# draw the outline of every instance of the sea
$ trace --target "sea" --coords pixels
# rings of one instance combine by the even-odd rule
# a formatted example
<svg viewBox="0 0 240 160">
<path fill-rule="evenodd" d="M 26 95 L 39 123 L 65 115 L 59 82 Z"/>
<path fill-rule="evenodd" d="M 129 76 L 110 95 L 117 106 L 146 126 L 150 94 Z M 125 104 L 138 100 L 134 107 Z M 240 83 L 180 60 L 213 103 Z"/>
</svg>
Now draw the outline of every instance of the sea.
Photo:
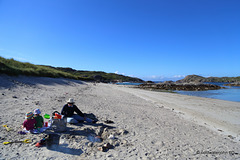
<svg viewBox="0 0 240 160">
<path fill-rule="evenodd" d="M 174 91 L 177 93 L 185 95 L 195 96 L 209 98 L 224 100 L 238 102 L 240 102 L 240 87 L 238 86 L 225 86 L 223 85 L 228 83 L 209 83 L 211 84 L 220 85 L 218 86 L 225 87 L 224 89 L 215 90 L 201 91 Z M 138 85 L 142 83 L 136 83 L 124 82 L 122 83 L 116 83 L 119 85 Z M 154 82 L 156 83 L 160 82 L 158 81 Z"/>
</svg>

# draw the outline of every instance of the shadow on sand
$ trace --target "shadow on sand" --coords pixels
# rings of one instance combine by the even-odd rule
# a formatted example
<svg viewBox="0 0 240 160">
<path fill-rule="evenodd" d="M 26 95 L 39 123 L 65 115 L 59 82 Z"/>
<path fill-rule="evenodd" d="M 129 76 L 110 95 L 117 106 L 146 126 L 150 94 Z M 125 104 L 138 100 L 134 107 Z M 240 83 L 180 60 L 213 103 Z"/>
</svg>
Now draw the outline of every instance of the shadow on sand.
<svg viewBox="0 0 240 160">
<path fill-rule="evenodd" d="M 4 74 L 0 74 L 0 88 L 9 88 L 13 87 L 17 85 L 24 86 L 33 86 L 38 84 L 47 85 L 57 85 L 55 84 L 64 85 L 71 85 L 74 83 L 72 82 L 79 84 L 83 84 L 85 83 L 79 80 L 77 80 L 62 78 L 58 78 L 42 77 L 24 76 L 9 76 Z"/>
<path fill-rule="evenodd" d="M 62 143 L 64 144 L 59 144 L 60 138 L 60 134 L 48 134 L 48 137 L 46 141 L 46 145 L 47 149 L 54 151 L 61 152 L 65 154 L 78 155 L 80 155 L 84 152 L 80 149 L 77 149 L 68 147 L 68 144 Z"/>
<path fill-rule="evenodd" d="M 93 135 L 95 134 L 95 130 L 91 127 L 90 128 L 86 127 L 83 128 L 85 129 L 80 130 L 76 130 L 76 128 L 71 127 L 71 125 L 78 126 L 80 128 L 87 125 L 93 126 L 97 128 L 100 126 L 101 127 L 109 129 L 113 129 L 117 127 L 110 126 L 103 123 L 98 123 L 94 124 L 90 123 L 78 123 L 76 124 L 72 124 L 67 126 L 67 131 L 59 133 L 58 132 L 54 132 L 51 130 L 46 130 L 45 133 L 48 137 L 46 140 L 47 149 L 55 151 L 60 152 L 67 154 L 76 155 L 80 155 L 84 152 L 80 149 L 70 148 L 69 149 L 68 144 L 60 142 L 60 139 L 64 141 L 64 138 L 62 137 L 67 137 L 82 136 L 87 138 L 90 136 L 88 135 Z M 94 114 L 90 113 L 91 114 L 87 114 L 87 116 L 93 118 L 91 119 L 97 120 L 96 116 Z"/>
</svg>

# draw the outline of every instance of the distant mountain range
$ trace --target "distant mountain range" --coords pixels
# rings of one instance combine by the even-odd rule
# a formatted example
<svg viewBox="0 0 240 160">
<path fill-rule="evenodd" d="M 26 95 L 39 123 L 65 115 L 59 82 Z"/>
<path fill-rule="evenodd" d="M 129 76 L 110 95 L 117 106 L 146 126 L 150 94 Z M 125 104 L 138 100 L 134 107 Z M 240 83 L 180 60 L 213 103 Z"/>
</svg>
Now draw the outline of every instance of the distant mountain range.
<svg viewBox="0 0 240 160">
<path fill-rule="evenodd" d="M 46 77 L 61 78 L 59 77 L 65 78 L 76 79 L 85 81 L 104 82 L 108 83 L 109 82 L 142 82 L 144 81 L 138 78 L 121 75 L 113 73 L 108 73 L 100 71 L 87 71 L 77 70 L 70 68 L 55 67 L 42 65 L 36 65 L 29 63 L 20 62 L 13 59 L 7 59 L 0 56 L 0 73 L 15 76 L 20 75 L 33 76 Z"/>
<path fill-rule="evenodd" d="M 208 78 L 196 75 L 189 75 L 187 76 L 183 79 L 182 80 L 178 80 L 177 83 L 184 83 L 199 82 L 231 82 L 229 83 L 236 82 L 240 82 L 240 76 L 238 77 L 206 77 Z"/>
</svg>

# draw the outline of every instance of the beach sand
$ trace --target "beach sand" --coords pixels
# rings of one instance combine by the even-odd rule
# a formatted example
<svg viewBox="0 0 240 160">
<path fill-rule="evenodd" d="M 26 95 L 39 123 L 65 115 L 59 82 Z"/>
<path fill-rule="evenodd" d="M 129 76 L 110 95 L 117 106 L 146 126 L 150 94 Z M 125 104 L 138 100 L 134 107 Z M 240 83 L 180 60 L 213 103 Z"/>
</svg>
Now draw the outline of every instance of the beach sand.
<svg viewBox="0 0 240 160">
<path fill-rule="evenodd" d="M 0 77 L 0 106 L 1 110 L 0 117 L 1 124 L 0 131 L 0 140 L 1 144 L 0 159 L 111 159 L 199 159 L 240 159 L 240 145 L 239 141 L 240 127 L 240 103 L 206 98 L 195 97 L 170 93 L 166 93 L 149 91 L 110 84 L 104 84 L 100 83 L 96 84 L 67 79 L 55 78 L 31 77 L 13 77 L 2 75 Z M 62 107 L 69 98 L 74 98 L 79 109 L 83 112 L 95 115 L 99 121 L 95 124 L 81 123 L 74 125 L 68 124 L 68 131 L 60 134 L 60 141 L 59 145 L 53 148 L 45 147 L 35 147 L 35 144 L 46 134 L 31 134 L 23 135 L 17 134 L 24 120 L 25 113 L 38 108 L 42 111 L 43 116 L 45 113 L 50 114 L 54 111 L 61 111 Z M 14 143 L 3 146 L 3 142 L 28 139 L 32 141 L 31 143 Z M 97 150 L 105 143 L 110 143 L 114 147 L 104 152 Z M 103 143 L 95 142 L 90 138 L 99 133 L 103 138 Z M 8 125 L 12 130 L 8 132 L 2 125 Z M 106 119 L 115 122 L 112 124 L 105 124 Z M 110 135 L 114 135 L 115 139 L 106 138 Z"/>
</svg>

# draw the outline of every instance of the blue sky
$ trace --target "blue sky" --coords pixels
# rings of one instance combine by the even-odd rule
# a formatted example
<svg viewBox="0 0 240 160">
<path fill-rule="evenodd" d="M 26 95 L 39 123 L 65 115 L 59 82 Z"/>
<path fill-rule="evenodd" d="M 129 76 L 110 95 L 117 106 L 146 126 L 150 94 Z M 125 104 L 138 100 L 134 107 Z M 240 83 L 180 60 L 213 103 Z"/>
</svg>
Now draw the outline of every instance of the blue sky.
<svg viewBox="0 0 240 160">
<path fill-rule="evenodd" d="M 20 0 L 0 0 L 0 56 L 1 56 L 35 64 L 49 65 L 57 67 L 70 67 L 79 70 L 101 71 L 122 74 L 129 76 L 133 76 L 147 80 L 151 80 L 180 79 L 185 76 L 191 74 L 195 74 L 203 76 L 240 76 L 240 0 Z"/>
</svg>

